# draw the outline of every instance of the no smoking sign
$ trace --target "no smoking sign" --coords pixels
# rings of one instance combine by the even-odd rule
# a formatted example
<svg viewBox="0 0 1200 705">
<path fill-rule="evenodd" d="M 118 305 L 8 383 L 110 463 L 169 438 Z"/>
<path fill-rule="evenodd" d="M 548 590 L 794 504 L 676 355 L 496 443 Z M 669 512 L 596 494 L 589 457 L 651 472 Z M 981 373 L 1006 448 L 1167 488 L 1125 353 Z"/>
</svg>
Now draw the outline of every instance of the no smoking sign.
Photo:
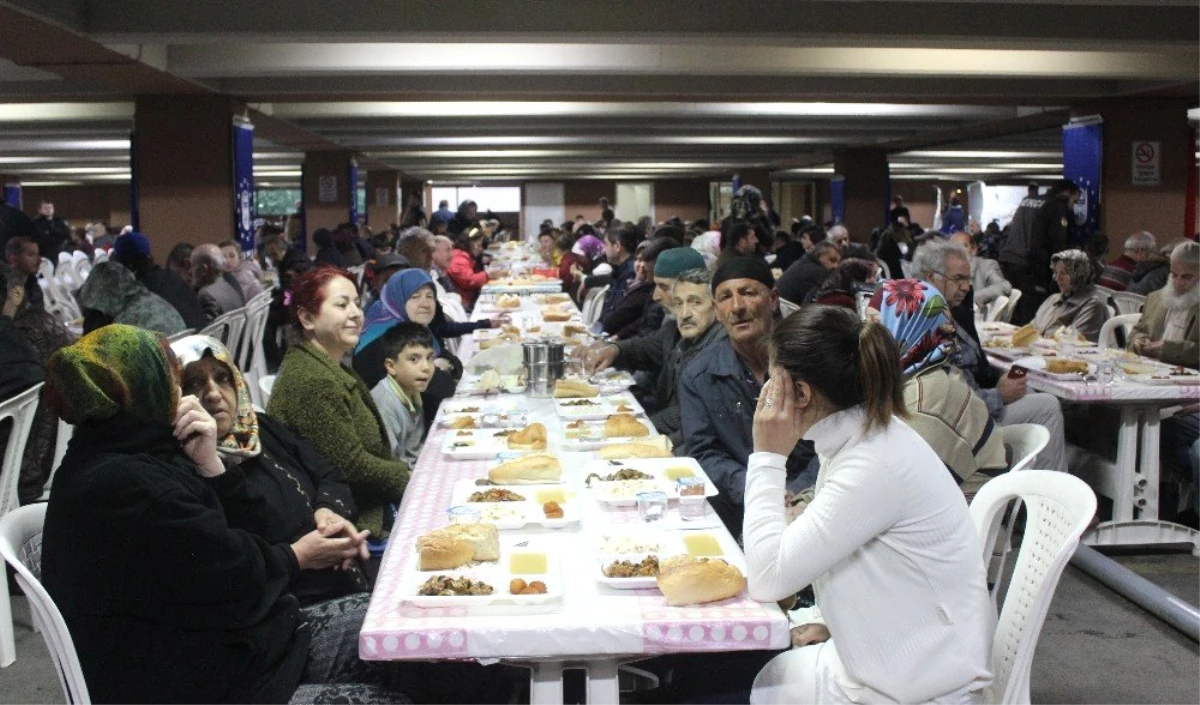
<svg viewBox="0 0 1200 705">
<path fill-rule="evenodd" d="M 1160 142 L 1136 141 L 1132 143 L 1132 166 L 1131 181 L 1133 185 L 1161 185 L 1161 161 Z"/>
</svg>

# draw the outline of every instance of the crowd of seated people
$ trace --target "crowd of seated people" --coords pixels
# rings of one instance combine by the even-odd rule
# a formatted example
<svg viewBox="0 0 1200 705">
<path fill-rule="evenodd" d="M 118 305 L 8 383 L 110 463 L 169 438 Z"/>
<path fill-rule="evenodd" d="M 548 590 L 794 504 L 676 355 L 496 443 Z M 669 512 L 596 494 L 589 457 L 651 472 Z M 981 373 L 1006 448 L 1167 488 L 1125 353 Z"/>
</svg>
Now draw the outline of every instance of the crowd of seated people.
<svg viewBox="0 0 1200 705">
<path fill-rule="evenodd" d="M 85 315 L 81 342 L 35 301 L 38 240 L 8 238 L 2 284 L 0 398 L 46 380 L 45 402 L 21 467 L 21 502 L 37 501 L 48 476 L 57 418 L 75 424 L 75 437 L 53 485 L 45 530 L 43 579 L 72 631 L 94 700 L 311 702 L 509 701 L 514 678 L 498 666 L 368 664 L 358 660 L 356 643 L 386 541 L 440 403 L 454 394 L 464 368 L 450 343 L 474 330 L 504 325 L 504 317 L 451 320 L 445 302 L 470 310 L 490 276 L 485 247 L 498 231 L 466 203 L 453 213 L 445 202 L 431 217 L 374 233 L 352 226 L 313 234 L 320 251 L 314 262 L 280 226 L 264 225 L 249 256 L 233 241 L 179 246 L 160 268 L 150 256 L 150 236 L 132 231 L 113 239 L 111 261 L 95 265 L 78 297 Z M 1003 427 L 1028 422 L 1044 425 L 1052 438 L 1033 466 L 1067 471 L 1062 404 L 1054 397 L 1029 391 L 1024 379 L 993 373 L 974 325 L 974 309 L 1013 289 L 996 263 L 979 255 L 983 231 L 913 234 L 907 216 L 882 229 L 873 248 L 856 241 L 846 229 L 801 220 L 782 230 L 760 192 L 742 187 L 732 213 L 713 230 L 706 222 L 623 223 L 612 218 L 548 223 L 530 243 L 576 301 L 605 285 L 595 343 L 575 350 L 590 375 L 613 366 L 635 374 L 637 394 L 656 430 L 672 440 L 676 454 L 695 458 L 721 490 L 712 502 L 723 523 L 745 548 L 751 596 L 774 601 L 816 586 L 816 604 L 790 612 L 795 648 L 755 667 L 750 702 L 813 701 L 865 693 L 884 700 L 969 701 L 990 678 L 988 658 L 994 621 L 967 503 L 984 483 L 1007 468 Z M 1171 250 L 1165 283 L 1151 294 L 1128 342 L 1130 350 L 1171 364 L 1197 366 L 1200 245 L 1185 243 Z M 251 404 L 251 390 L 228 349 L 216 339 L 194 334 L 167 346 L 163 338 L 204 324 L 274 286 L 270 333 L 278 372 L 265 413 Z M 1047 335 L 1064 326 L 1093 341 L 1108 314 L 1090 257 L 1077 249 L 1052 253 L 1054 288 L 1030 319 Z M 1164 422 L 1164 460 L 1197 482 L 1197 413 L 1188 409 Z M 923 618 L 940 594 L 965 618 L 952 625 Z M 140 563 L 111 561 L 115 546 L 157 559 Z M 797 310 L 784 316 L 781 298 Z"/>
</svg>

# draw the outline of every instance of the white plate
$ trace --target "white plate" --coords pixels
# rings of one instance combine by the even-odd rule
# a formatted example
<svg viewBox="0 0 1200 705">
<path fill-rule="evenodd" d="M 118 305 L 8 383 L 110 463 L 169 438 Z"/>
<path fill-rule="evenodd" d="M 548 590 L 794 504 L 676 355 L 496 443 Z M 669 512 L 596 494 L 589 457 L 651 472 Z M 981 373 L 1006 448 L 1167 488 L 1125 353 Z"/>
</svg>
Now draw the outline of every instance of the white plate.
<svg viewBox="0 0 1200 705">
<path fill-rule="evenodd" d="M 1049 379 L 1065 381 L 1082 381 L 1085 375 L 1078 373 L 1051 373 L 1046 371 L 1047 362 L 1044 357 L 1036 356 L 1032 356 L 1016 360 L 1012 363 L 1014 366 L 1018 365 L 1031 371 L 1035 371 L 1039 375 Z M 1088 370 L 1087 375 L 1094 375 L 1097 369 L 1095 364 L 1088 362 Z"/>
<path fill-rule="evenodd" d="M 400 587 L 401 601 L 420 607 L 441 607 L 452 606 L 485 607 L 498 605 L 513 608 L 532 608 L 562 600 L 564 587 L 559 557 L 552 551 L 535 541 L 529 541 L 527 548 L 514 546 L 522 540 L 501 538 L 500 559 L 493 563 L 477 563 L 451 570 L 431 571 L 417 571 L 419 557 L 415 550 L 406 568 Z M 422 596 L 417 594 L 421 585 L 431 578 L 438 575 L 468 578 L 485 582 L 494 588 L 492 595 L 467 596 Z M 543 552 L 547 559 L 547 572 L 542 575 L 535 575 L 514 573 L 509 570 L 511 557 L 516 552 Z M 546 594 L 530 595 L 513 595 L 509 593 L 509 584 L 513 578 L 521 578 L 529 582 L 539 580 L 547 584 Z"/>
<path fill-rule="evenodd" d="M 688 541 L 708 541 L 707 536 L 715 541 L 719 554 L 706 556 L 723 560 L 737 567 L 745 574 L 746 568 L 744 556 L 734 540 L 726 531 L 631 531 L 609 531 L 598 536 L 594 545 L 594 576 L 597 582 L 615 589 L 644 589 L 657 587 L 657 577 L 615 578 L 606 576 L 603 571 L 604 567 L 617 560 L 629 560 L 636 563 L 649 555 L 657 555 L 661 561 L 672 556 L 688 554 Z M 645 550 L 631 552 L 630 548 L 640 548 Z"/>
<path fill-rule="evenodd" d="M 573 491 L 561 484 L 484 486 L 476 485 L 473 479 L 463 479 L 455 483 L 452 498 L 453 505 L 467 505 L 480 507 L 482 513 L 481 520 L 486 523 L 493 523 L 501 530 L 514 530 L 533 524 L 550 528 L 561 528 L 580 521 L 579 499 Z M 470 496 L 476 492 L 482 492 L 490 489 L 506 489 L 524 497 L 526 501 L 506 502 L 470 502 Z M 545 516 L 541 494 L 552 493 L 565 497 L 559 503 L 565 513 L 562 519 L 550 519 Z"/>
<path fill-rule="evenodd" d="M 668 468 L 686 468 L 693 476 L 702 478 L 705 482 L 705 497 L 712 497 L 719 494 L 719 490 L 694 458 L 681 457 L 677 458 L 633 459 L 614 461 L 598 459 L 588 463 L 583 471 L 584 486 L 598 501 L 613 506 L 630 506 L 636 504 L 636 494 L 645 491 L 661 491 L 667 494 L 669 500 L 678 499 L 676 480 L 668 478 Z M 585 479 L 593 472 L 603 477 L 625 468 L 637 470 L 652 476 L 650 480 L 606 481 L 593 479 L 589 489 Z"/>
<path fill-rule="evenodd" d="M 506 437 L 495 435 L 507 431 L 512 431 L 516 429 L 468 429 L 448 431 L 443 441 L 442 452 L 446 457 L 456 460 L 483 460 L 495 458 L 499 453 L 511 452 L 515 454 L 526 454 L 535 451 L 522 451 L 509 448 Z"/>
<path fill-rule="evenodd" d="M 455 396 L 483 396 L 500 393 L 519 394 L 524 392 L 526 388 L 519 375 L 500 375 L 501 389 L 482 390 L 478 388 L 479 375 L 464 375 L 456 389 Z"/>
<path fill-rule="evenodd" d="M 559 442 L 559 448 L 564 451 L 573 452 L 583 452 L 594 451 L 608 445 L 635 442 L 660 435 L 648 419 L 642 417 L 637 420 L 649 429 L 649 434 L 645 436 L 615 436 L 602 438 L 584 439 L 566 436 L 566 431 L 564 423 L 564 435 Z M 602 429 L 604 422 L 598 421 L 584 422 Z"/>
<path fill-rule="evenodd" d="M 1152 385 L 1200 385 L 1200 374 L 1171 375 L 1168 370 L 1151 373 L 1129 374 L 1125 377 L 1126 381 L 1139 384 Z"/>
<path fill-rule="evenodd" d="M 628 413 L 636 415 L 644 415 L 644 410 L 631 394 L 619 394 L 615 396 L 603 397 L 553 399 L 556 412 L 561 418 L 568 420 L 605 420 L 611 415 L 618 413 Z M 617 410 L 622 404 L 630 409 L 624 412 Z M 590 402 L 584 405 L 579 402 Z"/>
</svg>

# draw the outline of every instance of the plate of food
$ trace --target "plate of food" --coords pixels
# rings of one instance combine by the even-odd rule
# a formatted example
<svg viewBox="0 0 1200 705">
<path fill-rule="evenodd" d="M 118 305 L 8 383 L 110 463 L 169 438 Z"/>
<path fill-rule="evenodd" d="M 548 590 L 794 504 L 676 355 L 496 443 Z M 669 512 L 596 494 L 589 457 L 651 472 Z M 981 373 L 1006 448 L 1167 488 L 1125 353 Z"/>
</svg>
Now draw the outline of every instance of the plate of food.
<svg viewBox="0 0 1200 705">
<path fill-rule="evenodd" d="M 488 369 L 477 375 L 464 375 L 456 388 L 455 396 L 489 395 L 502 392 L 514 394 L 524 393 L 525 389 L 525 381 L 521 375 L 513 374 L 501 374 L 493 369 Z"/>
<path fill-rule="evenodd" d="M 480 485 L 470 479 L 462 479 L 455 484 L 452 499 L 455 505 L 466 505 L 478 508 L 482 522 L 495 524 L 500 530 L 511 530 L 523 528 L 530 523 L 550 528 L 560 528 L 579 521 L 580 511 L 578 500 L 575 494 L 562 484 L 522 485 Z"/>
<path fill-rule="evenodd" d="M 613 506 L 630 506 L 637 503 L 636 495 L 641 492 L 654 491 L 664 492 L 670 501 L 679 498 L 677 480 L 687 477 L 698 477 L 704 481 L 704 497 L 711 497 L 719 494 L 719 490 L 694 458 L 663 458 L 638 458 L 619 460 L 602 459 L 588 463 L 584 470 L 584 485 L 598 501 Z"/>
<path fill-rule="evenodd" d="M 603 421 L 616 414 L 645 415 L 642 407 L 629 394 L 619 394 L 614 396 L 607 396 L 603 398 L 591 397 L 563 398 L 554 398 L 554 404 L 557 414 L 564 420 L 584 420 Z"/>
<path fill-rule="evenodd" d="M 577 420 L 564 423 L 562 440 L 559 447 L 566 451 L 583 452 L 596 450 L 606 445 L 617 443 L 624 443 L 637 439 L 644 439 L 660 435 L 648 419 L 638 417 L 628 413 L 612 414 L 603 421 L 587 421 Z"/>
<path fill-rule="evenodd" d="M 671 604 L 690 604 L 722 600 L 739 594 L 745 587 L 744 573 L 745 563 L 741 552 L 728 534 L 723 532 L 694 531 L 690 532 L 613 532 L 600 535 L 594 547 L 596 569 L 593 575 L 597 582 L 614 589 L 644 589 L 657 588 L 670 598 L 674 594 L 680 601 Z M 700 574 L 690 577 L 684 582 L 689 584 L 694 580 L 709 583 L 714 590 L 703 594 L 693 592 L 669 579 L 664 587 L 660 582 L 661 577 L 670 575 L 683 566 L 701 566 L 712 561 L 712 571 L 702 570 Z"/>
<path fill-rule="evenodd" d="M 443 441 L 442 452 L 447 458 L 455 460 L 482 460 L 495 458 L 498 454 L 507 452 L 526 453 L 546 449 L 546 436 L 544 427 L 540 424 L 533 424 L 523 429 L 506 428 L 470 429 L 451 430 L 446 433 Z M 535 427 L 541 427 L 540 441 Z"/>
<path fill-rule="evenodd" d="M 528 410 L 521 404 L 473 405 L 450 401 L 443 403 L 437 423 L 440 427 L 455 430 L 465 430 L 495 428 L 521 428 L 527 425 Z"/>
<path fill-rule="evenodd" d="M 541 305 L 548 305 L 570 303 L 572 300 L 569 294 L 563 293 L 549 293 L 545 294 L 536 294 L 531 297 L 534 303 Z"/>
<path fill-rule="evenodd" d="M 1031 356 L 1016 360 L 1011 364 L 1033 371 L 1046 378 L 1064 381 L 1080 381 L 1086 376 L 1095 374 L 1097 368 L 1095 364 L 1083 360 L 1068 358 L 1058 358 L 1048 359 L 1042 356 Z"/>
<path fill-rule="evenodd" d="M 1180 366 L 1172 367 L 1163 366 L 1154 368 L 1148 371 L 1129 373 L 1130 364 L 1123 365 L 1127 372 L 1126 381 L 1149 385 L 1200 385 L 1200 372 Z M 1140 365 L 1138 369 L 1149 366 L 1147 365 Z"/>
<path fill-rule="evenodd" d="M 418 538 L 415 552 L 406 569 L 400 590 L 401 600 L 419 607 L 467 606 L 480 607 L 500 604 L 510 606 L 537 606 L 562 599 L 564 588 L 559 560 L 555 552 L 529 541 L 511 540 L 501 542 L 495 525 L 484 523 L 451 525 L 437 529 Z"/>
</svg>

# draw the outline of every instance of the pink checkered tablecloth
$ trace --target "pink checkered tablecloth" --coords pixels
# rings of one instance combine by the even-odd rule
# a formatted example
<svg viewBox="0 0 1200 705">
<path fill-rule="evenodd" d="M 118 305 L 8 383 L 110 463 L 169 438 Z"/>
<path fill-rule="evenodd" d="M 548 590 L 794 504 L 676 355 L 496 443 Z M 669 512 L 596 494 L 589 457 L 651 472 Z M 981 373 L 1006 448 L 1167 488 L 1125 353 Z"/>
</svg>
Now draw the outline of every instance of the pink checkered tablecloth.
<svg viewBox="0 0 1200 705">
<path fill-rule="evenodd" d="M 578 658 L 598 656 L 773 649 L 786 648 L 790 643 L 787 619 L 777 605 L 757 603 L 744 595 L 717 603 L 685 607 L 670 607 L 657 589 L 614 590 L 593 579 L 600 569 L 594 552 L 589 549 L 594 536 L 607 528 L 636 522 L 636 510 L 606 508 L 568 480 L 568 488 L 584 508 L 580 522 L 561 530 L 527 527 L 519 531 L 504 531 L 501 538 L 520 537 L 558 557 L 564 588 L 562 600 L 528 608 L 464 607 L 420 608 L 403 602 L 405 568 L 412 564 L 416 537 L 445 523 L 456 481 L 484 477 L 489 461 L 458 461 L 446 459 L 441 452 L 446 430 L 435 427 L 428 436 L 408 486 L 360 636 L 359 653 L 364 660 L 403 660 L 525 658 Z M 547 425 L 553 443 L 561 426 L 549 400 L 527 399 L 530 419 Z M 588 458 L 583 454 L 560 454 L 566 468 L 577 468 Z M 465 336 L 459 352 L 469 356 L 473 345 Z M 718 521 L 706 530 L 727 534 Z"/>
</svg>

